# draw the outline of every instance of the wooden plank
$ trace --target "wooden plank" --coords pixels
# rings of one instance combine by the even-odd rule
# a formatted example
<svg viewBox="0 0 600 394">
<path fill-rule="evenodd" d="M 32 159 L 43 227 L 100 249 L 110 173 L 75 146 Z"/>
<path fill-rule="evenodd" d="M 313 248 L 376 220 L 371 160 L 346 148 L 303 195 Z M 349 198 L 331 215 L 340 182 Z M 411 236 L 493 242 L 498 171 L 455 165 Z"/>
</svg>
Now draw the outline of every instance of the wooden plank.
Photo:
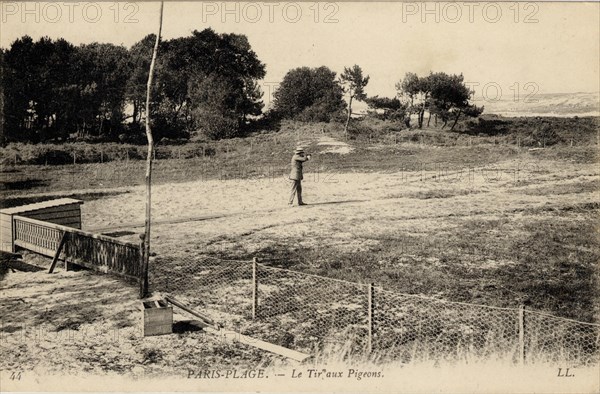
<svg viewBox="0 0 600 394">
<path fill-rule="evenodd" d="M 28 211 L 17 214 L 21 216 L 32 217 L 35 215 L 39 215 L 56 213 L 65 212 L 76 212 L 80 211 L 80 206 L 77 204 L 73 204 L 69 205 L 65 205 L 52 207 L 44 208 Z"/>
<path fill-rule="evenodd" d="M 76 226 L 71 226 L 80 229 L 82 228 L 82 218 L 81 209 L 79 209 L 78 212 L 78 221 Z"/>
<path fill-rule="evenodd" d="M 144 336 L 152 336 L 165 335 L 172 334 L 173 325 L 172 322 L 160 325 L 145 325 L 144 328 L 144 333 L 143 331 Z"/>
<path fill-rule="evenodd" d="M 55 267 L 56 261 L 60 255 L 60 249 L 57 257 L 57 249 L 61 246 L 64 251 L 64 258 L 65 264 L 75 264 L 98 272 L 115 274 L 130 279 L 139 280 L 139 250 L 138 245 L 122 241 L 106 236 L 98 235 L 70 227 L 16 215 L 14 221 L 16 229 L 16 243 L 21 247 L 53 258 L 52 271 Z M 69 242 L 61 244 L 63 237 L 69 238 Z"/>
<path fill-rule="evenodd" d="M 61 252 L 65 243 L 66 237 L 66 233 L 63 233 L 60 240 L 59 244 L 50 267 L 49 269 L 49 273 L 52 273 L 58 261 Z"/>
<path fill-rule="evenodd" d="M 144 246 L 144 236 L 141 236 L 141 240 L 138 251 L 139 269 L 140 269 L 139 274 L 139 280 L 140 290 L 139 297 L 142 298 L 146 297 L 149 289 L 148 270 L 148 261 L 145 257 L 145 252 L 146 248 Z"/>
<path fill-rule="evenodd" d="M 144 309 L 144 336 L 155 335 L 163 335 L 172 333 L 173 319 L 173 308 L 166 306 L 162 307 Z"/>
<path fill-rule="evenodd" d="M 52 220 L 58 219 L 71 218 L 75 221 L 79 221 L 79 215 L 77 211 L 61 211 L 59 212 L 44 213 L 34 214 L 30 214 L 28 213 L 26 217 L 39 220 L 48 221 L 52 223 L 56 223 Z"/>
<path fill-rule="evenodd" d="M 0 240 L 0 251 L 7 252 L 12 252 L 13 248 L 12 247 L 12 242 Z"/>
<path fill-rule="evenodd" d="M 203 320 L 207 323 L 211 325 L 216 325 L 216 324 L 213 320 L 206 316 L 200 313 L 185 305 L 173 297 L 171 296 L 165 296 L 164 299 L 176 306 L 197 317 Z"/>
<path fill-rule="evenodd" d="M 7 227 L 1 226 L 0 229 L 0 238 L 6 238 L 7 240 L 11 238 L 12 233 L 12 229 L 11 227 Z"/>
<path fill-rule="evenodd" d="M 219 337 L 226 342 L 236 343 L 237 342 L 242 343 L 291 359 L 299 362 L 303 362 L 312 357 L 311 355 L 300 352 L 277 345 L 247 336 L 234 331 L 222 330 L 217 330 L 211 327 L 207 327 L 203 331 Z"/>
<path fill-rule="evenodd" d="M 72 218 L 64 218 L 66 219 L 62 219 L 54 220 L 53 222 L 54 224 L 58 224 L 63 226 L 70 227 L 75 229 L 79 229 L 78 228 L 79 223 L 75 221 L 74 222 Z"/>
<path fill-rule="evenodd" d="M 12 229 L 12 217 L 9 215 L 2 214 L 1 216 L 0 214 L 0 225 L 3 229 L 4 228 Z"/>
<path fill-rule="evenodd" d="M 140 279 L 136 276 L 126 273 L 122 272 L 117 272 L 109 270 L 108 266 L 104 265 L 100 266 L 88 263 L 85 261 L 80 259 L 76 259 L 65 257 L 65 261 L 71 264 L 79 265 L 80 266 L 100 273 L 107 274 L 111 274 L 136 281 Z"/>
<path fill-rule="evenodd" d="M 22 248 L 30 250 L 35 252 L 49 257 L 53 257 L 55 253 L 55 251 L 56 250 L 43 248 L 37 245 L 32 244 L 28 242 L 20 240 L 15 240 L 14 245 Z"/>
<path fill-rule="evenodd" d="M 104 235 L 91 233 L 90 232 L 56 224 L 38 220 L 29 218 L 22 216 L 14 216 L 15 220 L 27 223 L 38 225 L 44 227 L 51 228 L 62 231 L 66 231 L 77 234 L 92 238 L 101 240 L 121 245 L 137 248 L 139 246 L 134 243 L 124 241 L 109 237 Z"/>
<path fill-rule="evenodd" d="M 70 198 L 61 198 L 52 200 L 15 207 L 3 209 L 0 212 L 13 215 L 15 214 L 47 208 L 63 205 L 76 204 L 78 205 L 83 204 L 83 201 Z"/>
</svg>

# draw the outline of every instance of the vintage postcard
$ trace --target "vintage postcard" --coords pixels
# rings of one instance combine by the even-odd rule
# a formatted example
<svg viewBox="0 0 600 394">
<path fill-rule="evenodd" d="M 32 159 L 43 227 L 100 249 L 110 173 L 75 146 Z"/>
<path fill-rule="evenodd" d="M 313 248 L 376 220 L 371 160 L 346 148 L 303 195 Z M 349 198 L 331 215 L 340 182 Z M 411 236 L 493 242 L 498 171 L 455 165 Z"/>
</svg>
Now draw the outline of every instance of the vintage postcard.
<svg viewBox="0 0 600 394">
<path fill-rule="evenodd" d="M 19 2 L 0 1 L 0 388 L 4 392 L 160 392 L 593 393 L 600 392 L 600 243 L 598 222 L 600 210 L 600 4 L 596 2 Z"/>
</svg>

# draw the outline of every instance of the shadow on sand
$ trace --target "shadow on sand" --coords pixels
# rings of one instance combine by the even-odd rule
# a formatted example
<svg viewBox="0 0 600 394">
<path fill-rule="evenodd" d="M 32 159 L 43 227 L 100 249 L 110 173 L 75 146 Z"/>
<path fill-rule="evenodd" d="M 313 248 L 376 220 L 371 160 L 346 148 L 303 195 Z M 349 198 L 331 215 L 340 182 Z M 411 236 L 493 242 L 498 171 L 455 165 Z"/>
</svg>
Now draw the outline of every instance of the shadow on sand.
<svg viewBox="0 0 600 394">
<path fill-rule="evenodd" d="M 370 200 L 362 200 L 354 199 L 356 200 L 352 200 L 332 201 L 319 202 L 311 203 L 306 203 L 306 207 L 316 206 L 321 205 L 332 205 L 349 203 L 366 202 Z"/>
</svg>

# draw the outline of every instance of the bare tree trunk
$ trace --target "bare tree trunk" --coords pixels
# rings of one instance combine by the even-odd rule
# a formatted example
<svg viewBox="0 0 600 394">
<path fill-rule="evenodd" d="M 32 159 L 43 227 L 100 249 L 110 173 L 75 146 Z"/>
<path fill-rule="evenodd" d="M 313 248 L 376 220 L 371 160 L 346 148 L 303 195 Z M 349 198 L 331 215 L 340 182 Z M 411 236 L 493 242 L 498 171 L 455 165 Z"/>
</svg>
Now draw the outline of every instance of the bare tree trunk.
<svg viewBox="0 0 600 394">
<path fill-rule="evenodd" d="M 454 121 L 453 125 L 452 125 L 450 130 L 453 131 L 459 119 L 462 112 L 462 110 L 459 110 L 457 115 Z"/>
<path fill-rule="evenodd" d="M 133 122 L 134 124 L 137 120 L 138 114 L 138 107 L 137 100 L 134 99 L 133 102 L 133 112 L 132 116 Z"/>
<path fill-rule="evenodd" d="M 349 123 L 351 116 L 351 111 L 352 113 L 351 106 L 353 97 L 350 93 L 348 108 L 346 121 L 344 131 L 347 140 L 347 135 Z"/>
<path fill-rule="evenodd" d="M 150 124 L 150 104 L 153 76 L 156 59 L 162 30 L 163 8 L 163 1 L 160 6 L 159 29 L 154 46 L 147 85 L 146 104 L 146 135 L 148 143 L 146 166 L 146 174 L 145 178 L 146 184 L 146 207 L 143 260 L 144 258 L 144 268 L 143 272 L 146 274 L 144 279 L 145 283 L 145 289 L 147 292 L 147 275 L 149 263 L 150 249 L 151 212 L 151 180 L 153 156 L 154 142 Z"/>
<path fill-rule="evenodd" d="M 423 102 L 419 113 L 418 119 L 419 129 L 422 129 L 424 121 L 424 117 L 426 106 L 425 102 Z"/>
<path fill-rule="evenodd" d="M 430 126 L 431 116 L 431 112 L 429 112 L 429 114 L 427 126 L 428 127 Z"/>
</svg>

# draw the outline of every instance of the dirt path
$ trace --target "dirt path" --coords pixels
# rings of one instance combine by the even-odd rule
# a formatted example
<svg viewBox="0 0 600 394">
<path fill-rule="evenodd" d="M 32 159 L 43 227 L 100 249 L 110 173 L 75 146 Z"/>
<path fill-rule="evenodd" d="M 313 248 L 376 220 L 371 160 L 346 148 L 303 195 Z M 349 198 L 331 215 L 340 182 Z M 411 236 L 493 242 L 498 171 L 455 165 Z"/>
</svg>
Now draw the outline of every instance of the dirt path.
<svg viewBox="0 0 600 394">
<path fill-rule="evenodd" d="M 334 138 L 327 136 L 322 136 L 318 139 L 317 146 L 324 146 L 328 148 L 320 153 L 328 153 L 341 154 L 343 155 L 351 153 L 353 149 L 350 145 L 344 142 L 336 140 Z"/>
</svg>

